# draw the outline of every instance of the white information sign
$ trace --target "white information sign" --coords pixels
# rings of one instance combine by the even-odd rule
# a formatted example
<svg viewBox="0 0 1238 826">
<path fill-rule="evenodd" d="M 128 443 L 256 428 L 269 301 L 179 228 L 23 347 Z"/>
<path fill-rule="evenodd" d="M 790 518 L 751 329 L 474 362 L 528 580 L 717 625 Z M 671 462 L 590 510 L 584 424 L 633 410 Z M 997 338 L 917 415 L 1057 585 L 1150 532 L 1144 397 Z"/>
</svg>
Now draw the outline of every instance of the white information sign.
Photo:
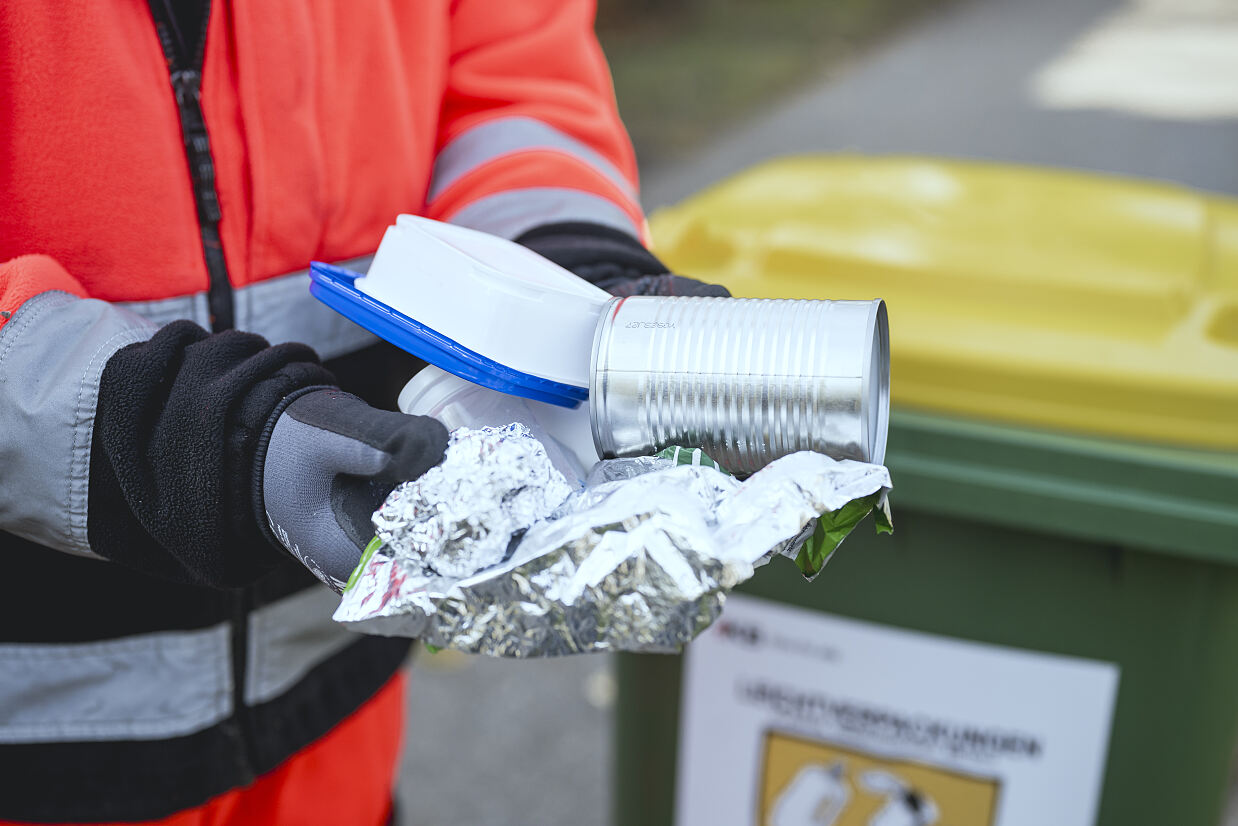
<svg viewBox="0 0 1238 826">
<path fill-rule="evenodd" d="M 1119 672 L 1115 664 L 969 642 L 847 619 L 742 596 L 731 596 L 720 620 L 688 647 L 685 666 L 678 779 L 677 824 L 690 826 L 749 823 L 770 826 L 1091 826 L 1098 806 Z"/>
</svg>

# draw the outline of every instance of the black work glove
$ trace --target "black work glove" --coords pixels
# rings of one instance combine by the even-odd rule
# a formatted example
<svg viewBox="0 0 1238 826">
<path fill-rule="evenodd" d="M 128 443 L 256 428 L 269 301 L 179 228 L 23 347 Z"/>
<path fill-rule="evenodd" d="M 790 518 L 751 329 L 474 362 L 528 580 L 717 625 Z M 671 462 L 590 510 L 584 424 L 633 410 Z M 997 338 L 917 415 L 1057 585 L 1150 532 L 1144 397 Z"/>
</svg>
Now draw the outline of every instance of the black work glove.
<svg viewBox="0 0 1238 826">
<path fill-rule="evenodd" d="M 730 297 L 729 291 L 724 287 L 673 274 L 633 236 L 614 228 L 582 222 L 543 225 L 527 232 L 515 240 L 537 253 L 616 296 L 691 296 Z"/>
<path fill-rule="evenodd" d="M 277 415 L 263 460 L 262 483 L 264 509 L 273 537 L 324 582 L 340 593 L 359 560 L 363 549 L 372 537 L 371 515 L 397 484 L 417 478 L 442 460 L 448 436 L 445 426 L 431 418 L 378 410 L 354 396 L 334 388 L 313 389 L 298 396 Z"/>
<path fill-rule="evenodd" d="M 655 296 L 730 297 L 729 291 L 721 285 L 710 284 L 682 276 L 667 273 L 658 275 L 649 275 L 623 281 L 611 286 L 608 291 L 617 297 L 636 296 Z"/>
</svg>

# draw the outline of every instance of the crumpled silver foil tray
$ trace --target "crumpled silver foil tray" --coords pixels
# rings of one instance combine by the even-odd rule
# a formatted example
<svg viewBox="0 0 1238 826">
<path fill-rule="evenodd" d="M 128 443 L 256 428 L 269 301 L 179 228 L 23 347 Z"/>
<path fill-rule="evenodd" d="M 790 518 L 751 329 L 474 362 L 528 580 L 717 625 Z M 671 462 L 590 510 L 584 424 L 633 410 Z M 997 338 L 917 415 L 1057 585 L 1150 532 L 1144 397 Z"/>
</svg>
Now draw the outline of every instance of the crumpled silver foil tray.
<svg viewBox="0 0 1238 826">
<path fill-rule="evenodd" d="M 551 465 L 542 446 L 521 424 L 504 427 L 454 430 L 444 462 L 419 479 L 396 488 L 373 518 L 378 533 L 346 589 L 334 619 L 364 633 L 421 638 L 428 645 L 474 653 L 523 658 L 610 651 L 677 652 L 718 617 L 728 592 L 776 554 L 794 557 L 821 517 L 859 503 L 884 510 L 891 479 L 885 467 L 804 452 L 780 458 L 742 482 L 714 468 L 651 457 L 611 460 L 595 466 L 583 488 L 574 490 Z"/>
</svg>

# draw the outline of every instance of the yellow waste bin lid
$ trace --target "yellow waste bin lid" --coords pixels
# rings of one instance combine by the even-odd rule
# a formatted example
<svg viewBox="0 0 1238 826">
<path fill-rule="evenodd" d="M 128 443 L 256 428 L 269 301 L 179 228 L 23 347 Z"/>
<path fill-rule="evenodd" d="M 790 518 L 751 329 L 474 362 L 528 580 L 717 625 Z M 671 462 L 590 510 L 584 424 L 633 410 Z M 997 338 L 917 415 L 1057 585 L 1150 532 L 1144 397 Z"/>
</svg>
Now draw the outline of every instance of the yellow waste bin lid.
<svg viewBox="0 0 1238 826">
<path fill-rule="evenodd" d="M 759 166 L 652 217 L 656 253 L 676 272 L 724 284 L 737 296 L 887 300 L 890 320 L 893 400 L 896 405 L 1149 441 L 1238 449 L 1238 202 L 1173 186 L 1058 171 L 927 159 L 818 156 L 782 160 Z"/>
</svg>

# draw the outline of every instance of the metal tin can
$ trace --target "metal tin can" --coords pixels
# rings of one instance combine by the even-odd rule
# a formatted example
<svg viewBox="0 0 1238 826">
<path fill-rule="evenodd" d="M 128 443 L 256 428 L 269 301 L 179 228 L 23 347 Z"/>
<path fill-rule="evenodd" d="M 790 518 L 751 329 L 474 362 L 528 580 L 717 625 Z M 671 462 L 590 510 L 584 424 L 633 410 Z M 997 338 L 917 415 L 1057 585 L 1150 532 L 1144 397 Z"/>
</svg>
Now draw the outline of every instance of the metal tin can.
<svg viewBox="0 0 1238 826">
<path fill-rule="evenodd" d="M 700 447 L 727 469 L 742 474 L 754 472 L 777 458 L 802 450 L 813 450 L 837 458 L 883 463 L 885 452 L 889 403 L 889 353 L 887 313 L 883 301 L 776 300 L 770 299 L 629 297 L 611 300 L 599 320 L 591 355 L 590 406 L 594 440 L 600 456 L 611 457 L 643 455 L 671 445 Z"/>
</svg>

